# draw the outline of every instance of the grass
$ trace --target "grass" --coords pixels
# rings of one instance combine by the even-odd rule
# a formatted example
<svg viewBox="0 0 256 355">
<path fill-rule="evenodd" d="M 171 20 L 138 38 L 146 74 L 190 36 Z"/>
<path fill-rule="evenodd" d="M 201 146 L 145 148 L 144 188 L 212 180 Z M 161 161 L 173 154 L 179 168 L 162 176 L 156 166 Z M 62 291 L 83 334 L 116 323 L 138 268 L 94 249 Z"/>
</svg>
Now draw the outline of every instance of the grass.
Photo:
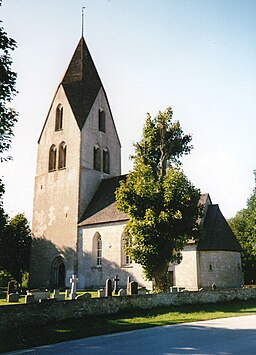
<svg viewBox="0 0 256 355">
<path fill-rule="evenodd" d="M 34 327 L 24 329 L 18 328 L 7 334 L 1 331 L 0 336 L 0 352 L 10 351 L 19 349 L 60 342 L 75 339 L 92 336 L 144 328 L 195 321 L 246 315 L 252 314 L 256 314 L 256 300 L 249 300 L 247 301 L 236 301 L 228 303 L 197 305 L 176 306 L 160 308 L 149 310 L 135 310 L 131 312 L 117 315 L 86 318 L 50 323 L 46 326 Z"/>
<path fill-rule="evenodd" d="M 23 295 L 21 295 L 18 302 L 14 302 L 8 303 L 6 300 L 6 298 L 0 298 L 0 306 L 6 306 L 11 305 L 24 304 L 25 302 L 25 296 Z M 98 297 L 98 295 L 97 291 L 91 291 L 86 293 L 90 293 L 92 298 Z M 80 295 L 84 293 L 79 291 L 78 293 L 77 291 L 77 295 Z M 53 293 L 51 293 L 50 297 L 53 297 Z M 2 297 L 4 296 L 2 295 L 1 295 Z M 64 292 L 63 293 L 64 295 Z"/>
</svg>

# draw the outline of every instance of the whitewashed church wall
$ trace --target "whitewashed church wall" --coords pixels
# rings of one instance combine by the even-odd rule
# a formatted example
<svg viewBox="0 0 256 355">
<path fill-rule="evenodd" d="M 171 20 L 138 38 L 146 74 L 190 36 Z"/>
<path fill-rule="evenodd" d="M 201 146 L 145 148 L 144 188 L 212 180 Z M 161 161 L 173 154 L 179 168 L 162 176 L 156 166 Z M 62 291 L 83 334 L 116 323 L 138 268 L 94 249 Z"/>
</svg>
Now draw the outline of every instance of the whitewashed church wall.
<svg viewBox="0 0 256 355">
<path fill-rule="evenodd" d="M 196 245 L 195 244 L 191 244 L 186 246 L 182 252 L 182 258 L 183 256 L 181 263 L 177 265 L 174 265 L 174 285 L 178 287 L 184 287 L 189 290 L 197 290 L 198 288 L 198 265 Z"/>
<path fill-rule="evenodd" d="M 152 283 L 143 279 L 143 275 L 142 268 L 139 264 L 133 263 L 129 265 L 123 265 L 122 260 L 122 237 L 125 225 L 124 221 L 123 222 L 110 223 L 103 225 L 99 225 L 89 226 L 85 228 L 82 228 L 82 253 L 79 253 L 80 255 L 78 262 L 78 280 L 79 288 L 92 288 L 96 289 L 105 287 L 105 283 L 108 278 L 113 279 L 115 275 L 118 275 L 119 280 L 119 285 L 122 287 L 126 287 L 127 276 L 131 276 L 131 281 L 137 281 L 140 286 L 147 287 L 148 289 L 152 289 Z M 95 250 L 93 250 L 93 239 L 97 232 L 100 234 L 102 241 L 102 267 L 96 267 L 96 257 Z"/>
<path fill-rule="evenodd" d="M 66 281 L 74 271 L 74 253 L 76 246 L 76 236 L 77 230 L 78 208 L 79 165 L 80 151 L 80 132 L 72 111 L 62 87 L 60 85 L 52 104 L 38 146 L 37 169 L 35 180 L 34 202 L 33 215 L 32 230 L 34 237 L 38 239 L 32 250 L 31 269 L 31 283 L 37 286 L 48 286 L 44 283 L 49 282 L 50 265 L 55 256 L 62 254 L 65 260 L 66 272 Z M 58 170 L 58 161 L 59 145 L 64 141 L 67 146 L 66 168 Z M 54 144 L 57 148 L 57 166 L 55 171 L 48 172 L 49 156 L 50 147 Z M 60 103 L 63 107 L 63 130 L 55 131 L 56 108 Z M 45 246 L 40 248 L 40 242 Z M 42 256 L 40 250 L 42 250 Z"/>
<path fill-rule="evenodd" d="M 102 88 L 101 88 L 83 127 L 81 135 L 81 159 L 80 192 L 80 196 L 79 219 L 81 217 L 92 198 L 101 180 L 113 176 L 117 176 L 121 174 L 121 149 L 120 144 L 105 94 Z M 110 174 L 106 174 L 102 172 L 94 170 L 93 159 L 94 148 L 97 144 L 101 150 L 101 159 L 103 162 L 103 149 L 108 148 L 110 156 Z M 99 111 L 100 108 L 104 110 L 105 114 L 106 133 L 99 131 L 99 125 L 98 121 Z"/>
<path fill-rule="evenodd" d="M 200 287 L 210 287 L 214 282 L 218 288 L 241 287 L 243 284 L 243 276 L 241 264 L 241 256 L 239 252 L 227 251 L 200 251 L 199 254 L 200 276 Z"/>
</svg>

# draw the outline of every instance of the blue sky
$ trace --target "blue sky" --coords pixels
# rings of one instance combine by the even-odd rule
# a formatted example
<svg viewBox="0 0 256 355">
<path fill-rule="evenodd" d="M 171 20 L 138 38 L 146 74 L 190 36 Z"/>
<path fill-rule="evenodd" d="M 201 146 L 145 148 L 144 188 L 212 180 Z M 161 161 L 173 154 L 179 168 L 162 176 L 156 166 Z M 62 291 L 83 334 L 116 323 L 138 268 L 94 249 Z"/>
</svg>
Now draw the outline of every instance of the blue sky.
<svg viewBox="0 0 256 355">
<path fill-rule="evenodd" d="M 213 202 L 218 204 L 226 217 L 231 217 L 244 206 L 254 187 L 253 171 L 256 167 L 256 119 L 256 40 L 256 1 L 239 0 L 188 0 L 128 0 L 2 0 L 1 17 L 5 31 L 17 41 L 18 47 L 13 54 L 14 68 L 18 73 L 17 86 L 19 93 L 11 105 L 19 111 L 20 117 L 15 132 L 11 153 L 14 161 L 1 165 L 1 174 L 6 185 L 4 207 L 11 216 L 18 212 L 24 212 L 31 221 L 37 143 L 44 121 L 56 88 L 68 64 L 81 35 L 81 8 L 85 5 L 85 38 L 108 96 L 122 145 L 122 172 L 126 174 L 133 166 L 128 156 L 134 151 L 132 144 L 140 139 L 142 128 L 147 111 L 153 115 L 169 106 L 173 107 L 175 119 L 179 120 L 184 131 L 193 135 L 193 152 L 183 159 L 185 173 L 202 192 L 209 192 Z"/>
</svg>

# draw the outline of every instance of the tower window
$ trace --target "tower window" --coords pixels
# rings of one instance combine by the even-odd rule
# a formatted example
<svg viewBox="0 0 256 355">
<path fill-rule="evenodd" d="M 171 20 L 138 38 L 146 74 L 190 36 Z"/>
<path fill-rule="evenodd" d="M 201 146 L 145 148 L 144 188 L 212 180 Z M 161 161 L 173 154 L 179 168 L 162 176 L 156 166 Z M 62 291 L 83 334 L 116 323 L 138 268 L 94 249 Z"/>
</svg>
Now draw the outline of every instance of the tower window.
<svg viewBox="0 0 256 355">
<path fill-rule="evenodd" d="M 100 148 L 98 145 L 94 147 L 94 170 L 101 171 L 101 155 Z"/>
<path fill-rule="evenodd" d="M 49 155 L 49 159 L 48 168 L 49 172 L 57 170 L 56 169 L 56 163 L 57 149 L 55 145 L 52 145 L 50 148 Z"/>
<path fill-rule="evenodd" d="M 103 172 L 109 174 L 110 172 L 110 160 L 109 151 L 106 147 L 103 151 Z"/>
<path fill-rule="evenodd" d="M 59 104 L 56 109 L 55 127 L 55 131 L 57 131 L 62 130 L 63 126 L 63 108 L 61 104 Z"/>
<path fill-rule="evenodd" d="M 103 109 L 99 109 L 98 119 L 99 131 L 106 133 L 104 132 L 106 132 L 105 119 L 105 113 Z"/>
<path fill-rule="evenodd" d="M 59 156 L 58 165 L 58 169 L 62 169 L 66 168 L 66 161 L 67 147 L 65 142 L 62 142 L 59 147 Z"/>
</svg>

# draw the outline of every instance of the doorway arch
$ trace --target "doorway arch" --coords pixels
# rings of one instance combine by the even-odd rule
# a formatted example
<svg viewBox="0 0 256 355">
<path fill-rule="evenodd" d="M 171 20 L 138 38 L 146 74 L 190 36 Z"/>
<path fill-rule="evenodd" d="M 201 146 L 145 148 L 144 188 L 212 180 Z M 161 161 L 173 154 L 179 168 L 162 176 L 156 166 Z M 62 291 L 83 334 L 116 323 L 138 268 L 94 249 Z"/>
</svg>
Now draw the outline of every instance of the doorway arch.
<svg viewBox="0 0 256 355">
<path fill-rule="evenodd" d="M 63 257 L 61 256 L 56 256 L 52 262 L 51 267 L 51 286 L 54 288 L 64 288 L 65 286 L 66 271 L 65 266 L 65 262 Z"/>
</svg>

